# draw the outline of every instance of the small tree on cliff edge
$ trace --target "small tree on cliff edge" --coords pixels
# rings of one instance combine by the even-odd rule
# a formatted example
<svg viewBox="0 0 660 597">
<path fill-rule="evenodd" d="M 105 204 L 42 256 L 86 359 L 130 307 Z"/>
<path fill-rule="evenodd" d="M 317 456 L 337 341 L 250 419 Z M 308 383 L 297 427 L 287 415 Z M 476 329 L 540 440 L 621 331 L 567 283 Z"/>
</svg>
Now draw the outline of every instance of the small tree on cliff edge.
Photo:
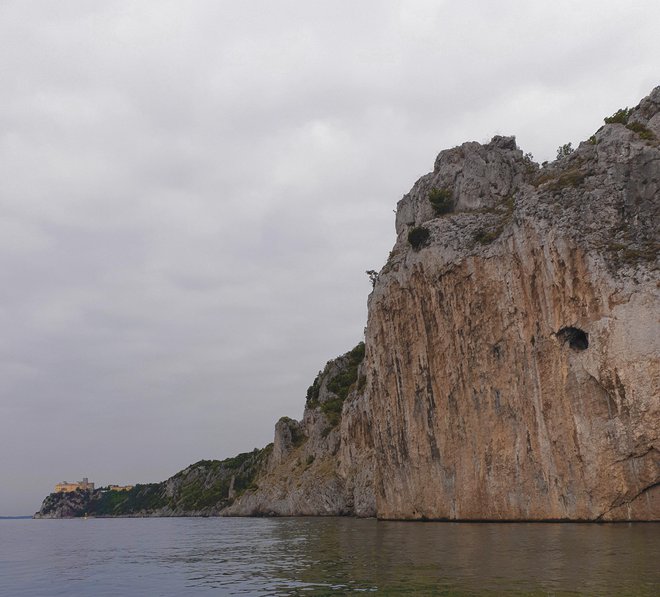
<svg viewBox="0 0 660 597">
<path fill-rule="evenodd" d="M 574 150 L 572 147 L 572 143 L 570 142 L 568 143 L 558 147 L 557 152 L 557 158 L 555 159 L 560 159 L 567 156 L 571 154 Z"/>
<path fill-rule="evenodd" d="M 377 279 L 378 279 L 378 274 L 379 273 L 374 270 L 367 270 L 366 273 L 369 277 L 370 281 L 372 284 L 372 288 L 375 287 Z"/>
</svg>

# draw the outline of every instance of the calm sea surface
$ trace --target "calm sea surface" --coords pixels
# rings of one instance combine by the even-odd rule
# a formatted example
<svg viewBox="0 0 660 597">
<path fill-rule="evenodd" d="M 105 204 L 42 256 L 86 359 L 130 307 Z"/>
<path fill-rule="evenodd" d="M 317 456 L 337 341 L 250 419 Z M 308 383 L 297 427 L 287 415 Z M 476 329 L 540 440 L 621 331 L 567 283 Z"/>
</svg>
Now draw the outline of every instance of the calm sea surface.
<svg viewBox="0 0 660 597">
<path fill-rule="evenodd" d="M 389 595 L 660 595 L 660 527 L 659 523 L 599 525 L 577 524 L 493 524 L 384 522 L 339 518 L 237 519 L 233 518 L 177 519 L 0 520 L 0 596 L 93 596 L 278 595 L 339 595 L 361 591 Z"/>
</svg>

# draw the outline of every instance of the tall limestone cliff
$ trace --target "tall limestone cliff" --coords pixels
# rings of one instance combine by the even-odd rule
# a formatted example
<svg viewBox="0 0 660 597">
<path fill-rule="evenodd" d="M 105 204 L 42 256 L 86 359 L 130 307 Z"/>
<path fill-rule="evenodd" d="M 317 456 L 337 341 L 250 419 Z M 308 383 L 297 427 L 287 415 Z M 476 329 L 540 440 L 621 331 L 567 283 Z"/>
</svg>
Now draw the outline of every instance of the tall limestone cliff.
<svg viewBox="0 0 660 597">
<path fill-rule="evenodd" d="M 295 515 L 347 514 L 398 519 L 512 520 L 660 520 L 660 351 L 658 262 L 660 182 L 660 86 L 632 110 L 619 111 L 574 151 L 564 147 L 557 160 L 541 168 L 518 148 L 513 137 L 495 137 L 489 144 L 470 143 L 439 153 L 432 172 L 420 178 L 398 204 L 396 220 L 397 240 L 369 298 L 365 343 L 328 364 L 309 389 L 303 420 L 280 419 L 272 448 L 252 454 L 248 481 L 234 491 L 236 470 L 223 465 L 223 493 L 213 502 L 214 474 L 191 467 L 178 482 L 176 495 L 187 495 L 187 478 L 203 479 L 206 510 L 185 509 L 179 501 L 152 514 Z"/>
<path fill-rule="evenodd" d="M 660 87 L 634 109 L 619 112 L 589 140 L 573 151 L 566 147 L 555 162 L 541 169 L 517 147 L 514 138 L 496 137 L 489 144 L 467 143 L 439 154 L 432 172 L 421 178 L 398 204 L 396 221 L 397 241 L 369 299 L 365 360 L 360 367 L 360 381 L 343 404 L 341 426 L 323 439 L 323 415 L 308 405 L 302 422 L 280 421 L 276 430 L 274 459 L 258 490 L 238 501 L 227 513 L 325 514 L 350 513 L 400 519 L 589 520 L 660 519 L 660 465 L 658 443 L 660 424 L 660 342 L 657 262 L 660 186 Z"/>
<path fill-rule="evenodd" d="M 621 112 L 589 140 L 541 171 L 517 148 L 513 138 L 496 137 L 486 147 L 472 142 L 439 154 L 433 172 L 421 178 L 397 206 L 397 242 L 369 300 L 365 367 L 376 457 L 376 501 L 380 518 L 619 520 L 660 518 L 660 465 L 658 443 L 660 424 L 660 343 L 657 262 L 660 186 L 660 87 L 629 114 Z"/>
</svg>

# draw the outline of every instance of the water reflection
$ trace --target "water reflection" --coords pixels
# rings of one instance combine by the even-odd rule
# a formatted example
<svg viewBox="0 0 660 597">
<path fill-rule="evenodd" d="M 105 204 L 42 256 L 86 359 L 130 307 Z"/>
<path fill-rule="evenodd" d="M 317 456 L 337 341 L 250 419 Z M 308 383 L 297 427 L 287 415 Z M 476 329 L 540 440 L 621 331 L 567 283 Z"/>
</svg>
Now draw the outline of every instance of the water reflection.
<svg viewBox="0 0 660 597">
<path fill-rule="evenodd" d="M 391 594 L 418 591 L 439 594 L 446 592 L 539 593 L 583 592 L 589 594 L 656 594 L 659 579 L 655 568 L 660 554 L 658 527 L 654 525 L 490 524 L 430 523 L 401 523 L 334 519 L 316 520 L 304 522 L 293 520 L 275 521 L 272 535 L 285 542 L 292 535 L 305 540 L 295 542 L 297 559 L 304 564 L 303 570 L 296 573 L 296 578 L 311 584 L 324 583 L 331 586 L 386 591 Z"/>
<path fill-rule="evenodd" d="M 333 518 L 241 520 L 206 521 L 204 531 L 223 530 L 228 533 L 203 532 L 203 542 L 197 535 L 190 545 L 180 545 L 170 556 L 170 563 L 186 563 L 190 586 L 228 588 L 248 594 L 321 595 L 357 591 L 403 594 L 415 591 L 419 594 L 502 594 L 628 594 L 635 595 L 656 594 L 659 580 L 655 569 L 660 553 L 657 525 L 503 524 L 405 523 Z"/>
<path fill-rule="evenodd" d="M 405 523 L 335 518 L 297 519 L 131 519 L 75 521 L 24 521 L 0 522 L 0 574 L 11 595 L 133 595 L 332 595 L 362 592 L 390 595 L 416 594 L 421 595 L 655 595 L 659 593 L 660 524 L 517 524 Z"/>
</svg>

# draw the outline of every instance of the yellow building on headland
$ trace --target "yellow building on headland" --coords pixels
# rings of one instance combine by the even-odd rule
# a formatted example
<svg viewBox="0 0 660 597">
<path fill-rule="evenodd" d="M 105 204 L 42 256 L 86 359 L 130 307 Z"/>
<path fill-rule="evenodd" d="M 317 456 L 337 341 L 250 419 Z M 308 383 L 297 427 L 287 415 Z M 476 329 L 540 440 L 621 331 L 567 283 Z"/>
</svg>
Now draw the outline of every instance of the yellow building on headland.
<svg viewBox="0 0 660 597">
<path fill-rule="evenodd" d="M 64 481 L 55 485 L 54 493 L 67 493 L 74 492 L 78 490 L 87 491 L 94 491 L 95 487 L 95 484 L 89 482 L 87 476 L 79 482 L 75 483 L 71 483 Z M 101 490 L 110 491 L 129 491 L 133 489 L 134 485 L 127 485 L 123 486 L 117 485 L 108 485 L 107 488 L 100 488 Z"/>
<path fill-rule="evenodd" d="M 90 491 L 94 491 L 94 483 L 90 483 L 86 476 L 82 481 L 75 483 L 69 483 L 64 481 L 55 485 L 55 493 L 59 493 L 61 492 L 66 493 L 73 492 L 77 490 Z"/>
</svg>

